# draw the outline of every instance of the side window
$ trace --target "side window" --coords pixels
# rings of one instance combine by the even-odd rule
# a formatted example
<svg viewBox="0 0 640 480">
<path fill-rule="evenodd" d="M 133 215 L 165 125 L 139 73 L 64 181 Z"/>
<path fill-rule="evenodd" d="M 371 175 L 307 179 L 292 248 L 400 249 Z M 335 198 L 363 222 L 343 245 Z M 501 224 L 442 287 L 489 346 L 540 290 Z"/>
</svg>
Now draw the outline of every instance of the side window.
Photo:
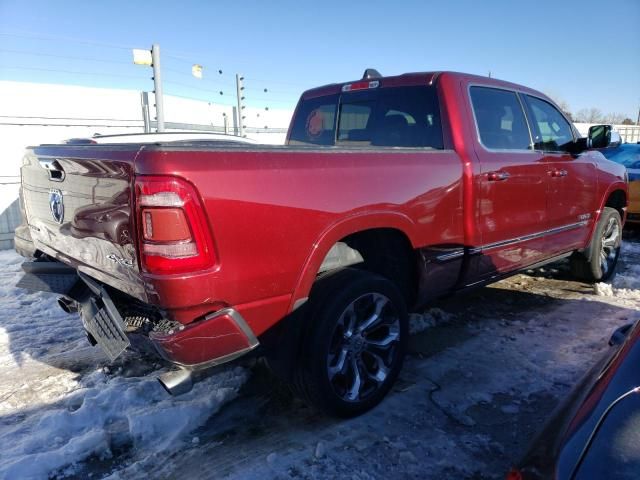
<svg viewBox="0 0 640 480">
<path fill-rule="evenodd" d="M 417 87 L 405 87 L 384 89 L 379 98 L 372 145 L 382 147 L 417 147 L 439 149 L 443 148 L 442 128 L 436 88 L 419 86 Z"/>
<path fill-rule="evenodd" d="M 534 148 L 545 151 L 566 151 L 568 147 L 574 140 L 572 129 L 570 124 L 554 106 L 543 100 L 531 96 L 525 95 L 526 101 L 529 107 L 530 115 L 533 119 Z"/>
<path fill-rule="evenodd" d="M 471 87 L 470 91 L 471 99 L 481 143 L 488 148 L 502 150 L 523 150 L 531 148 L 531 139 L 523 110 L 515 92 L 487 87 Z"/>
</svg>

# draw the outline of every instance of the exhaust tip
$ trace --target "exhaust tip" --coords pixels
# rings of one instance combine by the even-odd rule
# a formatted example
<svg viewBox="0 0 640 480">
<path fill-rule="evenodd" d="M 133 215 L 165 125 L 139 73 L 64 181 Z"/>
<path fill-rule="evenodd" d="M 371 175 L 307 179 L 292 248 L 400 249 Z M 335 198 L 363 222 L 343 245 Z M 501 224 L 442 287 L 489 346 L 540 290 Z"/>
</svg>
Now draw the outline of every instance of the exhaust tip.
<svg viewBox="0 0 640 480">
<path fill-rule="evenodd" d="M 74 301 L 66 297 L 59 297 L 57 301 L 61 309 L 68 314 L 72 314 L 77 312 L 78 310 L 77 303 Z"/>
<path fill-rule="evenodd" d="M 158 377 L 158 381 L 167 392 L 172 395 L 175 396 L 187 393 L 193 388 L 193 376 L 191 371 L 184 369 L 180 369 L 172 371 L 163 374 Z"/>
</svg>

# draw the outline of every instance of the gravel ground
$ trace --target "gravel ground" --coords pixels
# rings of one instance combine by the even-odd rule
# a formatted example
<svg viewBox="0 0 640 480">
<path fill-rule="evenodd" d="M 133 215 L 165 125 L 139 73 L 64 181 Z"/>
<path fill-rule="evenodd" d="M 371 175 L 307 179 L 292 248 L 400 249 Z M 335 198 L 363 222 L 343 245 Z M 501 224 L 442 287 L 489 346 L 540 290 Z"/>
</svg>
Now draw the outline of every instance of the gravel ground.
<svg viewBox="0 0 640 480">
<path fill-rule="evenodd" d="M 427 313 L 412 316 L 411 352 L 397 386 L 379 407 L 356 419 L 340 421 L 322 416 L 303 405 L 261 365 L 228 367 L 205 381 L 186 398 L 167 399 L 149 375 L 158 373 L 159 366 L 124 357 L 115 367 L 106 368 L 105 358 L 84 344 L 77 319 L 59 314 L 47 296 L 23 294 L 11 286 L 17 277 L 18 258 L 4 253 L 2 276 L 6 281 L 0 292 L 0 442 L 11 447 L 0 452 L 0 477 L 11 478 L 10 472 L 28 472 L 31 478 L 145 478 L 312 479 L 335 478 L 365 479 L 380 478 L 504 478 L 505 473 L 559 401 L 606 349 L 608 337 L 614 329 L 640 316 L 640 238 L 628 233 L 618 276 L 610 283 L 592 286 L 570 280 L 564 264 L 529 272 L 469 293 L 438 302 Z M 44 326 L 36 336 L 27 319 Z"/>
</svg>

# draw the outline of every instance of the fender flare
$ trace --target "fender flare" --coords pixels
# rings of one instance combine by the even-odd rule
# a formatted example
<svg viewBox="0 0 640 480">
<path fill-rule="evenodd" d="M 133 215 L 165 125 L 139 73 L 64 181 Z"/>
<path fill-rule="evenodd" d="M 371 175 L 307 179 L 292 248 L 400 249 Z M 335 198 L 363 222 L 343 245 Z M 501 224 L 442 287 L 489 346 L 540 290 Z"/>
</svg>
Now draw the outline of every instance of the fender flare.
<svg viewBox="0 0 640 480">
<path fill-rule="evenodd" d="M 322 232 L 314 243 L 310 252 L 298 277 L 288 310 L 289 313 L 306 301 L 321 265 L 327 254 L 336 242 L 351 234 L 378 228 L 386 228 L 400 231 L 408 238 L 412 246 L 416 248 L 416 226 L 406 215 L 397 212 L 381 211 L 367 211 L 344 218 L 330 225 Z"/>
</svg>

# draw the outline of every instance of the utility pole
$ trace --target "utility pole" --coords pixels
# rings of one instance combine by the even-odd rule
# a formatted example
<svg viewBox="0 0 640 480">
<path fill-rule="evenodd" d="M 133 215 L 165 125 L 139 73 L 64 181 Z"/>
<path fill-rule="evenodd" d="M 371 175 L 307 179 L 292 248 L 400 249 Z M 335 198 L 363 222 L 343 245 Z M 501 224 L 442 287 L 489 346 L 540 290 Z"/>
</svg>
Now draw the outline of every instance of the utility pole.
<svg viewBox="0 0 640 480">
<path fill-rule="evenodd" d="M 149 105 L 148 92 L 144 91 L 139 93 L 141 93 L 141 105 L 142 113 L 144 128 L 144 133 L 150 133 L 151 131 L 150 122 Z"/>
<path fill-rule="evenodd" d="M 163 98 L 161 78 L 160 59 L 160 48 L 158 44 L 153 44 L 151 52 L 152 56 L 153 79 L 154 83 L 154 88 L 156 112 L 157 132 L 164 132 L 164 119 Z"/>
<path fill-rule="evenodd" d="M 244 137 L 244 128 L 243 121 L 245 117 L 243 114 L 244 107 L 243 102 L 245 98 L 243 95 L 244 88 L 243 83 L 244 78 L 238 74 L 236 74 L 237 101 L 237 111 L 238 129 L 238 133 L 240 137 Z"/>
</svg>

